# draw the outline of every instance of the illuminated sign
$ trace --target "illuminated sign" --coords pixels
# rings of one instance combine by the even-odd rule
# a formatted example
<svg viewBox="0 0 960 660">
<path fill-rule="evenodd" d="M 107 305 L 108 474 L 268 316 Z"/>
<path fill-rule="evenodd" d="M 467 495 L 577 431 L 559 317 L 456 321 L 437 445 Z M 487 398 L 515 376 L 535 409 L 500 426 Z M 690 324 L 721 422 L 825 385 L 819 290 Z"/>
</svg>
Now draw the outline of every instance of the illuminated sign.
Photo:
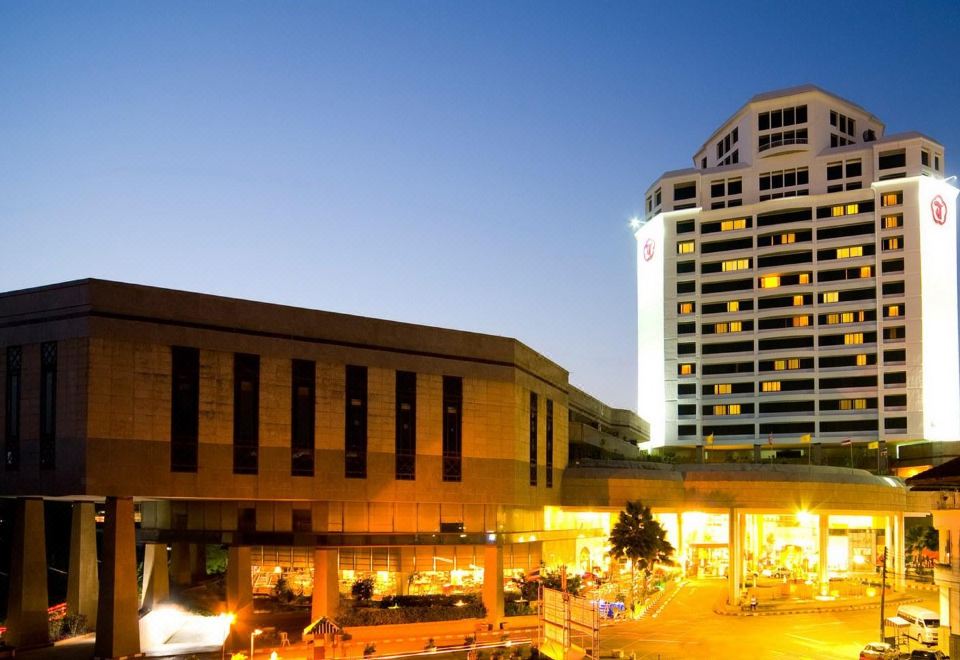
<svg viewBox="0 0 960 660">
<path fill-rule="evenodd" d="M 937 194 L 932 200 L 930 205 L 932 217 L 935 223 L 939 225 L 944 225 L 947 219 L 948 211 L 946 203 L 941 195 Z"/>
<path fill-rule="evenodd" d="M 643 249 L 643 256 L 645 261 L 650 261 L 654 257 L 655 253 L 655 249 L 656 243 L 653 238 L 648 238 L 644 244 Z"/>
</svg>

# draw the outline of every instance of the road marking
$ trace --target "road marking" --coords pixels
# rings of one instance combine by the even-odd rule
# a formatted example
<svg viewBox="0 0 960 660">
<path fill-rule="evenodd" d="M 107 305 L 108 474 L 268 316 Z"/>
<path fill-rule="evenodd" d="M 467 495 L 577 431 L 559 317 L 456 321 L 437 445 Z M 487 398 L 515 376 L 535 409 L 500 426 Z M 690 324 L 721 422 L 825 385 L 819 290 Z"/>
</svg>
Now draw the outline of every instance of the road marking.
<svg viewBox="0 0 960 660">
<path fill-rule="evenodd" d="M 805 642 L 814 644 L 818 645 L 822 645 L 826 642 L 816 639 L 787 633 L 785 636 L 800 640 Z"/>
</svg>

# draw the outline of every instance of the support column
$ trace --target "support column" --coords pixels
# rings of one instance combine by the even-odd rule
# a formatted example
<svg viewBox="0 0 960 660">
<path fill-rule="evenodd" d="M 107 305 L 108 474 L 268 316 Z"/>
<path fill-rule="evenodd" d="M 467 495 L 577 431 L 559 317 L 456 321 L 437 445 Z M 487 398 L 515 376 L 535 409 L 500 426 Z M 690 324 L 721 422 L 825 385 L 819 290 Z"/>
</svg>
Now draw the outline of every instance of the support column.
<svg viewBox="0 0 960 660">
<path fill-rule="evenodd" d="M 728 514 L 728 604 L 738 605 L 740 597 L 740 555 L 742 546 L 740 516 L 736 508 L 730 508 Z"/>
<path fill-rule="evenodd" d="M 140 654 L 138 610 L 134 508 L 132 497 L 107 497 L 105 520 L 102 543 L 103 555 L 97 619 L 98 625 L 94 650 L 94 658 L 121 658 Z"/>
<path fill-rule="evenodd" d="M 503 618 L 505 614 L 504 605 L 503 576 L 503 547 L 498 545 L 485 545 L 484 550 L 484 569 L 483 602 L 486 609 L 488 620 L 495 622 Z"/>
<path fill-rule="evenodd" d="M 821 513 L 819 516 L 818 541 L 819 545 L 818 580 L 819 590 L 820 595 L 827 595 L 829 592 L 829 582 L 828 561 L 827 557 L 828 547 L 829 516 L 825 514 Z"/>
<path fill-rule="evenodd" d="M 704 464 L 705 460 L 704 446 L 697 444 L 695 451 L 695 462 L 699 464 Z"/>
<path fill-rule="evenodd" d="M 683 511 L 677 511 L 677 537 L 676 554 L 675 558 L 677 562 L 681 567 L 683 571 L 682 578 L 686 578 L 687 574 L 687 565 L 685 547 L 683 536 L 683 526 L 682 522 L 683 516 Z"/>
<path fill-rule="evenodd" d="M 904 516 L 902 512 L 897 512 L 894 517 L 894 548 L 893 552 L 895 577 L 895 590 L 900 592 L 904 591 L 906 587 L 905 578 L 905 550 L 904 546 L 905 533 Z"/>
<path fill-rule="evenodd" d="M 338 553 L 337 549 L 315 548 L 313 557 L 314 567 L 314 579 L 311 606 L 311 620 L 314 621 L 324 616 L 331 619 L 335 618 L 339 603 L 338 572 Z"/>
<path fill-rule="evenodd" d="M 180 586 L 191 586 L 191 567 L 190 544 L 185 542 L 175 542 L 171 544 L 172 551 L 170 561 L 170 578 L 173 584 Z"/>
<path fill-rule="evenodd" d="M 39 498 L 21 498 L 17 500 L 10 561 L 7 625 L 5 640 L 9 645 L 21 648 L 49 645 L 47 577 L 43 500 Z"/>
<path fill-rule="evenodd" d="M 166 543 L 147 543 L 144 549 L 143 587 L 140 605 L 141 609 L 151 609 L 160 603 L 168 599 L 170 595 L 170 587 L 168 567 L 168 555 Z"/>
<path fill-rule="evenodd" d="M 205 580 L 207 576 L 206 565 L 206 544 L 190 544 L 190 551 L 191 577 L 191 584 L 196 584 Z"/>
<path fill-rule="evenodd" d="M 754 463 L 761 463 L 762 461 L 761 448 L 761 444 L 753 444 L 753 457 Z"/>
<path fill-rule="evenodd" d="M 67 593 L 67 610 L 70 615 L 82 615 L 86 620 L 86 629 L 93 632 L 96 628 L 99 587 L 96 539 L 95 507 L 92 502 L 75 502 L 72 506 L 72 516 Z"/>
<path fill-rule="evenodd" d="M 238 615 L 238 620 L 244 618 L 244 614 L 249 614 L 248 610 L 252 611 L 253 599 L 252 594 L 251 551 L 250 547 L 230 546 L 228 550 L 228 557 L 226 583 L 227 601 L 227 610 Z"/>
</svg>

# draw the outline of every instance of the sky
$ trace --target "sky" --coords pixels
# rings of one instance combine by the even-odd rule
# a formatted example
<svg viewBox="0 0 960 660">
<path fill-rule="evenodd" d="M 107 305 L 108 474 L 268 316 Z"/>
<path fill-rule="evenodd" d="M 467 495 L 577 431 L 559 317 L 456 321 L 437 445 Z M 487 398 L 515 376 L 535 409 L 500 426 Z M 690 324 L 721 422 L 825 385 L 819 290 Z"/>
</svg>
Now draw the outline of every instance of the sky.
<svg viewBox="0 0 960 660">
<path fill-rule="evenodd" d="M 583 2 L 410 0 L 333 2 L 110 2 L 5 0 L 0 8 L 0 290 L 6 291 L 90 276 L 514 337 L 569 370 L 571 382 L 612 406 L 636 409 L 636 247 L 628 221 L 641 213 L 645 190 L 664 171 L 692 166 L 691 156 L 716 128 L 755 94 L 810 82 L 865 107 L 886 123 L 888 133 L 917 130 L 945 144 L 947 175 L 958 174 L 952 155 L 960 153 L 960 76 L 957 72 L 960 14 L 954 2 Z"/>
</svg>

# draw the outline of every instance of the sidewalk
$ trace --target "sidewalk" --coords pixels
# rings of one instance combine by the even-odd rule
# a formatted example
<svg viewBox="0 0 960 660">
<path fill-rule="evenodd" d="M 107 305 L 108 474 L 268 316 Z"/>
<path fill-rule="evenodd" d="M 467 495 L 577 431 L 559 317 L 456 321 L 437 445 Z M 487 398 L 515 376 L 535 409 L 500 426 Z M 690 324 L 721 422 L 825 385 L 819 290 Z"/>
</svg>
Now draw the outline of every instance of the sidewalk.
<svg viewBox="0 0 960 660">
<path fill-rule="evenodd" d="M 756 610 L 752 612 L 747 605 L 741 606 L 727 604 L 725 595 L 714 606 L 714 613 L 729 616 L 761 616 L 824 612 L 829 611 L 848 611 L 879 608 L 882 600 L 879 595 L 871 597 L 865 596 L 838 597 L 830 600 L 811 599 L 807 600 L 791 599 L 761 601 Z M 885 597 L 885 606 L 889 608 L 902 604 L 921 601 L 916 596 L 905 592 L 888 592 Z"/>
</svg>

